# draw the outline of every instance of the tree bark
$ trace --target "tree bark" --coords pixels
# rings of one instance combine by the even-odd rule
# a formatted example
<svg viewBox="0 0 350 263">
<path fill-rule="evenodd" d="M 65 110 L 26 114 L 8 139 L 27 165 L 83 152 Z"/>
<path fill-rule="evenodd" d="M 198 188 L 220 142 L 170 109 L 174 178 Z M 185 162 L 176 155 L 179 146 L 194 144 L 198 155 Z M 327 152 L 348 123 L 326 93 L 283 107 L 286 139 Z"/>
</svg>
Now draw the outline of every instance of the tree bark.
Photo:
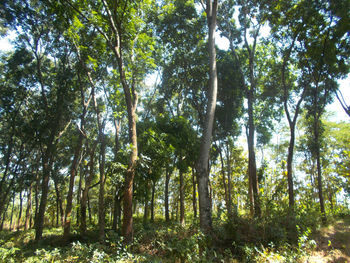
<svg viewBox="0 0 350 263">
<path fill-rule="evenodd" d="M 21 224 L 22 211 L 23 205 L 23 200 L 22 191 L 20 191 L 20 202 L 19 206 L 20 205 L 18 217 L 17 224 L 17 231 L 19 231 L 21 226 L 20 224 Z"/>
<path fill-rule="evenodd" d="M 229 213 L 230 217 L 234 216 L 233 215 L 232 204 L 232 193 L 231 188 L 232 190 L 231 173 L 232 173 L 231 168 L 231 153 L 229 144 L 228 143 L 226 144 L 227 150 L 227 180 L 228 178 L 227 187 L 228 196 L 229 208 L 230 208 Z"/>
<path fill-rule="evenodd" d="M 170 221 L 169 212 L 169 188 L 170 174 L 169 167 L 166 167 L 166 172 L 165 189 L 165 194 L 164 192 L 165 198 L 165 221 L 168 222 Z"/>
<path fill-rule="evenodd" d="M 49 160 L 49 153 L 45 153 L 43 157 L 42 164 L 43 162 L 43 174 L 41 190 L 41 196 L 40 203 L 38 211 L 38 214 L 36 215 L 35 224 L 35 231 L 36 229 L 35 240 L 37 241 L 41 239 L 42 237 L 43 230 L 44 226 L 44 221 L 46 206 L 49 189 L 49 183 L 51 168 L 51 163 Z"/>
<path fill-rule="evenodd" d="M 248 135 L 247 141 L 248 145 L 248 154 L 249 158 L 248 163 L 248 173 L 250 180 L 251 188 L 252 186 L 253 197 L 254 217 L 261 217 L 261 209 L 260 205 L 257 175 L 256 161 L 255 150 L 255 130 L 253 106 L 254 102 L 255 83 L 253 66 L 254 60 L 253 54 L 251 54 L 249 59 L 250 63 L 250 70 L 251 86 L 248 90 L 248 131 L 247 135 Z"/>
<path fill-rule="evenodd" d="M 75 148 L 74 155 L 72 163 L 70 170 L 70 176 L 68 192 L 67 197 L 67 203 L 66 208 L 63 225 L 64 227 L 64 232 L 63 236 L 64 240 L 68 240 L 70 235 L 71 215 L 72 210 L 73 192 L 75 178 L 79 164 L 79 159 L 82 146 L 84 137 L 82 133 L 80 132 L 77 144 Z M 81 131 L 84 131 L 84 127 L 83 118 L 81 120 Z"/>
<path fill-rule="evenodd" d="M 208 40 L 209 64 L 209 79 L 208 99 L 205 120 L 200 146 L 200 151 L 197 166 L 197 176 L 199 199 L 200 225 L 202 231 L 208 235 L 208 234 L 212 232 L 212 224 L 211 201 L 209 195 L 209 169 L 208 165 L 209 161 L 209 154 L 211 143 L 212 133 L 215 113 L 217 96 L 217 73 L 216 60 L 215 37 L 215 31 L 217 19 L 217 0 L 211 1 L 212 0 L 207 0 L 206 5 L 206 12 L 209 35 Z"/>
<path fill-rule="evenodd" d="M 94 177 L 95 155 L 95 151 L 97 142 L 94 142 L 94 143 L 91 149 L 88 149 L 90 157 L 89 168 L 89 173 L 86 179 L 85 180 L 85 187 L 83 190 L 81 200 L 81 215 L 80 230 L 81 234 L 85 234 L 87 229 L 86 224 L 86 215 L 88 196 L 89 188 L 92 181 Z"/>
<path fill-rule="evenodd" d="M 3 214 L 1 220 L 0 231 L 4 230 L 3 229 L 4 223 L 6 218 L 6 214 L 9 206 L 10 204 L 10 199 L 9 201 L 4 209 Z"/>
<path fill-rule="evenodd" d="M 99 199 L 98 204 L 99 202 L 99 211 L 98 209 L 99 215 L 99 238 L 100 242 L 104 241 L 105 237 L 105 204 L 104 200 L 105 186 L 105 171 L 104 173 L 105 165 L 105 160 L 106 142 L 105 135 L 101 129 L 101 142 L 100 159 L 99 166 L 100 178 Z"/>
<path fill-rule="evenodd" d="M 293 177 L 293 171 L 292 166 L 294 153 L 295 139 L 295 123 L 291 123 L 290 126 L 290 140 L 288 148 L 287 167 L 287 173 L 289 201 L 289 205 L 290 213 L 294 215 L 294 196 Z"/>
<path fill-rule="evenodd" d="M 120 204 L 121 200 L 120 193 L 120 185 L 116 183 L 115 190 L 114 201 L 113 218 L 112 229 L 117 232 L 117 228 L 119 224 L 121 209 Z M 114 154 L 114 161 L 117 162 L 117 159 L 120 146 L 119 143 L 119 133 L 121 124 L 121 120 L 114 119 L 115 135 Z"/>
<path fill-rule="evenodd" d="M 27 205 L 25 219 L 25 230 L 28 230 L 30 226 L 30 220 L 32 212 L 32 183 L 31 183 L 28 189 L 27 198 Z"/>
<path fill-rule="evenodd" d="M 10 224 L 9 229 L 11 232 L 12 228 L 13 217 L 15 202 L 15 193 L 14 193 L 12 201 L 12 206 L 10 220 Z"/>
<path fill-rule="evenodd" d="M 147 182 L 147 187 L 145 193 L 144 209 L 143 222 L 144 224 L 147 223 L 148 216 L 149 212 L 148 209 L 149 211 L 149 204 L 148 206 L 149 201 L 148 196 L 149 195 L 148 188 L 148 184 Z"/>
<path fill-rule="evenodd" d="M 137 104 L 137 100 L 133 102 L 129 91 L 129 87 L 126 85 L 126 79 L 124 74 L 121 74 L 124 79 L 123 83 L 125 83 L 123 86 L 127 104 L 128 115 L 129 135 L 129 139 L 130 145 L 132 150 L 130 154 L 128 168 L 126 173 L 125 184 L 123 210 L 123 223 L 122 232 L 126 243 L 131 243 L 133 239 L 133 216 L 132 212 L 133 190 L 133 183 L 135 174 L 136 164 L 138 153 L 137 141 L 136 124 L 136 118 L 135 113 Z M 122 62 L 120 62 L 120 67 L 122 67 Z"/>
<path fill-rule="evenodd" d="M 120 186 L 118 185 L 116 185 L 116 187 L 114 199 L 114 205 L 113 216 L 113 220 L 112 229 L 115 231 L 117 231 L 119 224 L 120 226 L 121 212 L 121 203 L 120 190 Z"/>
<path fill-rule="evenodd" d="M 222 178 L 224 189 L 225 200 L 227 212 L 228 217 L 230 217 L 232 213 L 231 203 L 229 202 L 228 193 L 228 188 L 226 182 L 226 178 L 225 167 L 222 152 L 220 147 L 219 149 L 219 154 L 221 163 L 222 177 Z"/>
<path fill-rule="evenodd" d="M 153 224 L 154 220 L 154 202 L 155 192 L 156 182 L 154 181 L 152 181 L 152 187 L 151 202 L 151 221 Z"/>
<path fill-rule="evenodd" d="M 53 178 L 56 195 L 57 208 L 57 227 L 58 225 L 58 219 L 60 216 L 60 225 L 63 226 L 64 224 L 64 216 L 63 203 L 59 186 L 57 175 L 53 175 Z"/>
<path fill-rule="evenodd" d="M 179 172 L 179 183 L 180 201 L 180 222 L 181 226 L 184 226 L 185 224 L 185 213 L 184 196 L 184 181 L 182 169 L 180 167 Z"/>
<path fill-rule="evenodd" d="M 80 221 L 80 210 L 79 210 L 81 199 L 82 185 L 82 181 L 85 175 L 84 165 L 81 162 L 80 165 L 79 180 L 78 189 L 76 195 L 77 195 L 76 200 L 77 198 L 76 215 L 76 225 L 79 225 Z"/>
<path fill-rule="evenodd" d="M 193 185 L 192 200 L 193 212 L 194 214 L 193 215 L 195 220 L 197 217 L 197 199 L 196 195 L 197 191 L 196 192 L 196 187 L 195 172 L 193 166 L 192 169 L 192 187 Z"/>
<path fill-rule="evenodd" d="M 321 163 L 320 154 L 320 147 L 319 128 L 319 120 L 317 112 L 315 110 L 314 130 L 316 146 L 315 152 L 316 156 L 317 176 L 317 182 L 319 199 L 321 215 L 323 223 L 326 223 L 327 220 L 326 217 L 324 202 L 323 192 L 322 177 Z"/>
</svg>

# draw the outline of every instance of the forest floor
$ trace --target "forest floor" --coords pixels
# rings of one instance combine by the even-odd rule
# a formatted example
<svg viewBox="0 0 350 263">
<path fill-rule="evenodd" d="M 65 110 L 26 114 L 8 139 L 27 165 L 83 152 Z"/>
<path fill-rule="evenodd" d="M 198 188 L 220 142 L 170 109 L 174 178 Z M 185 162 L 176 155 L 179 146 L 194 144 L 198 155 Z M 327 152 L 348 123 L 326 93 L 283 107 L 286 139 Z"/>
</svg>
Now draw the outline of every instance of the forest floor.
<svg viewBox="0 0 350 263">
<path fill-rule="evenodd" d="M 89 231 L 84 238 L 76 234 L 72 236 L 73 240 L 68 243 L 62 242 L 62 228 L 45 228 L 43 240 L 38 243 L 34 242 L 34 230 L 13 232 L 5 231 L 0 232 L 0 263 L 23 262 L 164 262 L 180 262 L 179 258 L 183 258 L 182 262 L 232 262 L 236 263 L 243 262 L 294 262 L 307 263 L 342 262 L 350 262 L 350 215 L 330 220 L 327 226 L 322 227 L 311 234 L 303 241 L 298 240 L 298 247 L 282 246 L 282 250 L 267 249 L 261 252 L 260 246 L 254 244 L 260 251 L 252 249 L 252 257 L 247 258 L 247 254 L 240 257 L 237 251 L 227 254 L 216 245 L 216 249 L 221 255 L 212 255 L 211 259 L 203 260 L 198 254 L 197 242 L 200 237 L 193 230 L 172 226 L 165 226 L 154 224 L 149 224 L 146 229 L 139 227 L 142 231 L 132 249 L 125 249 L 117 235 L 112 231 L 107 232 L 107 241 L 103 245 L 96 241 L 97 231 Z M 305 244 L 315 244 L 309 247 Z"/>
<path fill-rule="evenodd" d="M 315 233 L 314 233 L 312 237 L 316 242 L 317 246 L 312 252 L 312 253 L 304 258 L 304 262 L 314 263 L 333 262 L 341 263 L 344 262 L 350 262 L 350 217 L 348 216 L 343 219 L 339 219 L 325 227 L 323 227 Z"/>
</svg>

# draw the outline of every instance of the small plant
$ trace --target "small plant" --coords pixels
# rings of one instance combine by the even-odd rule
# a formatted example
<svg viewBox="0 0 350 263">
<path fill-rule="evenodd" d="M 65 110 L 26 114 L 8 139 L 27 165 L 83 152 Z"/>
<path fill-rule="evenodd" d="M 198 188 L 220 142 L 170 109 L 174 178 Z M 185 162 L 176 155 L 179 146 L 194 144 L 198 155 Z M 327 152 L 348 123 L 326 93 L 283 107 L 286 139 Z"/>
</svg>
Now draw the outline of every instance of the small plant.
<svg viewBox="0 0 350 263">
<path fill-rule="evenodd" d="M 5 262 L 9 263 L 16 262 L 14 258 L 14 256 L 17 254 L 15 253 L 21 249 L 14 247 L 8 248 L 0 247 L 0 262 Z"/>
</svg>

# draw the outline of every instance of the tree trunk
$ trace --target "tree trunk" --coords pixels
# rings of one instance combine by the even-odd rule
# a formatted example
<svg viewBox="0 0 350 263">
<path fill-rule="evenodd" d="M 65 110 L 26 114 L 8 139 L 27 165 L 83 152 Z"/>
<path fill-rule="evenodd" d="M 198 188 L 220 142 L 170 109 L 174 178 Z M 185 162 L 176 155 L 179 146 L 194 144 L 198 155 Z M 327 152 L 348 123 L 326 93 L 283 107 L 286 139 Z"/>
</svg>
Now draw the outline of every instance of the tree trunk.
<svg viewBox="0 0 350 263">
<path fill-rule="evenodd" d="M 39 174 L 37 169 L 36 177 L 35 192 L 35 206 L 34 223 L 34 228 L 35 226 L 35 219 L 38 213 L 39 209 L 39 182 L 40 184 L 39 179 Z"/>
<path fill-rule="evenodd" d="M 3 209 L 3 214 L 1 219 L 0 230 L 1 232 L 3 229 L 4 223 L 6 218 L 6 214 L 9 206 L 10 204 L 10 199 L 7 203 L 7 204 L 4 210 Z"/>
<path fill-rule="evenodd" d="M 192 197 L 192 203 L 193 207 L 194 219 L 198 218 L 197 217 L 197 204 L 196 189 L 195 172 L 193 166 L 192 169 L 192 184 L 193 188 Z"/>
<path fill-rule="evenodd" d="M 36 215 L 35 224 L 35 228 L 36 232 L 35 239 L 37 241 L 41 239 L 42 237 L 43 230 L 44 226 L 44 219 L 46 207 L 47 198 L 49 189 L 49 183 L 51 167 L 47 156 L 46 156 L 44 157 L 43 158 L 43 176 L 41 190 L 41 196 L 40 203 L 38 211 L 38 214 Z"/>
<path fill-rule="evenodd" d="M 79 159 L 82 146 L 84 137 L 82 133 L 80 132 L 77 144 L 75 148 L 74 155 L 72 163 L 70 170 L 70 175 L 68 192 L 67 196 L 67 200 L 66 209 L 65 213 L 63 227 L 64 225 L 64 232 L 63 236 L 64 240 L 68 240 L 70 235 L 71 215 L 72 209 L 73 195 L 73 191 L 75 178 L 79 164 Z M 84 128 L 83 118 L 82 117 L 81 124 L 81 129 L 83 132 Z"/>
<path fill-rule="evenodd" d="M 151 202 L 151 221 L 153 224 L 154 220 L 154 204 L 155 190 L 156 184 L 153 180 L 152 182 L 152 187 Z"/>
<path fill-rule="evenodd" d="M 320 208 L 322 219 L 323 222 L 326 223 L 326 215 L 325 210 L 323 193 L 322 178 L 321 163 L 320 156 L 320 152 L 319 133 L 319 122 L 318 117 L 315 121 L 315 130 L 316 154 L 317 175 L 319 201 L 320 205 Z"/>
<path fill-rule="evenodd" d="M 84 169 L 84 167 L 81 163 L 80 165 L 79 180 L 78 189 L 76 195 L 77 195 L 76 200 L 77 198 L 76 215 L 76 225 L 79 225 L 80 221 L 80 211 L 79 209 L 81 200 L 82 184 L 82 180 L 85 174 Z"/>
<path fill-rule="evenodd" d="M 120 194 L 119 189 L 120 191 L 120 186 L 117 184 L 116 183 L 115 190 L 114 201 L 113 220 L 112 229 L 117 232 L 117 228 L 119 224 L 120 217 L 119 215 L 121 211 L 120 206 Z M 117 159 L 120 146 L 119 143 L 119 133 L 120 129 L 121 121 L 117 119 L 114 119 L 115 135 L 114 154 L 114 161 L 117 162 Z"/>
<path fill-rule="evenodd" d="M 289 204 L 289 212 L 293 219 L 294 217 L 294 196 L 293 177 L 293 170 L 292 168 L 294 151 L 295 141 L 295 123 L 290 123 L 290 140 L 288 149 L 287 164 L 287 176 L 288 184 Z"/>
<path fill-rule="evenodd" d="M 228 217 L 230 218 L 232 214 L 232 209 L 231 202 L 229 198 L 229 195 L 228 184 L 226 184 L 226 179 L 225 166 L 223 158 L 221 149 L 219 149 L 219 153 L 221 162 L 222 175 L 224 190 L 225 200 L 227 212 Z"/>
<path fill-rule="evenodd" d="M 209 196 L 209 169 L 208 165 L 209 161 L 209 152 L 211 145 L 211 140 L 216 106 L 217 92 L 217 73 L 216 60 L 215 37 L 215 32 L 217 17 L 217 0 L 211 1 L 212 0 L 207 0 L 206 5 L 206 12 L 209 35 L 208 40 L 209 62 L 209 77 L 210 77 L 208 93 L 208 99 L 205 120 L 202 137 L 201 139 L 199 156 L 197 166 L 197 176 L 199 199 L 200 225 L 202 231 L 207 234 L 212 232 L 211 200 Z"/>
<path fill-rule="evenodd" d="M 232 207 L 232 194 L 231 187 L 232 189 L 231 174 L 231 156 L 230 152 L 229 145 L 227 145 L 227 179 L 228 179 L 227 186 L 228 197 L 229 209 L 229 216 L 231 217 L 233 216 Z"/>
<path fill-rule="evenodd" d="M 165 221 L 168 222 L 170 221 L 169 212 L 169 188 L 170 174 L 169 167 L 166 167 L 166 172 L 165 189 L 165 194 L 164 192 L 165 198 Z"/>
<path fill-rule="evenodd" d="M 12 227 L 13 217 L 15 202 L 15 194 L 14 192 L 12 203 L 12 207 L 10 219 L 10 223 L 9 230 L 12 231 Z"/>
<path fill-rule="evenodd" d="M 117 230 L 119 223 L 120 218 L 119 215 L 121 211 L 120 206 L 120 201 L 119 192 L 120 186 L 118 185 L 117 184 L 115 188 L 114 201 L 113 218 L 112 228 L 114 231 L 118 231 Z"/>
<path fill-rule="evenodd" d="M 5 190 L 4 184 L 8 179 L 8 172 L 10 168 L 11 159 L 12 151 L 14 145 L 13 141 L 14 135 L 13 137 L 14 131 L 14 126 L 12 126 L 12 131 L 9 137 L 6 154 L 4 157 L 5 163 L 5 169 L 2 175 L 2 178 L 0 182 L 0 218 L 3 213 L 7 197 L 8 194 L 11 187 L 9 187 Z M 1 217 L 0 219 L 1 221 Z"/>
<path fill-rule="evenodd" d="M 86 223 L 86 215 L 88 196 L 89 188 L 92 181 L 94 177 L 94 168 L 95 164 L 94 162 L 95 156 L 95 151 L 97 142 L 94 142 L 89 154 L 90 156 L 89 169 L 89 173 L 86 179 L 85 180 L 85 187 L 83 190 L 81 200 L 81 214 L 80 231 L 82 235 L 86 233 L 86 228 L 87 230 Z"/>
<path fill-rule="evenodd" d="M 87 206 L 88 210 L 89 224 L 91 225 L 95 224 L 92 218 L 91 204 L 90 202 L 89 193 L 87 193 Z"/>
<path fill-rule="evenodd" d="M 57 209 L 57 227 L 58 225 L 58 219 L 60 215 L 60 222 L 61 226 L 63 226 L 64 220 L 64 215 L 63 204 L 61 196 L 61 192 L 60 192 L 58 180 L 57 175 L 54 175 L 53 178 L 55 190 L 56 195 Z"/>
<path fill-rule="evenodd" d="M 104 173 L 105 165 L 105 158 L 106 142 L 105 135 L 102 131 L 101 136 L 101 145 L 100 160 L 99 164 L 100 178 L 99 200 L 99 211 L 98 209 L 99 215 L 99 238 L 100 242 L 104 241 L 105 237 L 105 204 L 104 200 L 105 186 L 105 171 Z"/>
<path fill-rule="evenodd" d="M 17 224 L 17 231 L 19 231 L 21 226 L 21 220 L 22 214 L 23 202 L 22 191 L 20 191 L 20 205 L 18 217 Z"/>
<path fill-rule="evenodd" d="M 31 183 L 28 189 L 27 198 L 27 205 L 25 219 L 25 230 L 28 230 L 30 226 L 30 220 L 32 212 L 32 183 Z"/>
<path fill-rule="evenodd" d="M 147 221 L 149 212 L 148 211 L 148 201 L 149 203 L 148 195 L 149 191 L 148 193 L 148 184 L 147 182 L 147 187 L 145 193 L 144 211 L 143 220 L 144 225 Z"/>
<path fill-rule="evenodd" d="M 135 116 L 135 112 L 136 108 L 131 106 L 127 102 L 128 108 L 129 134 L 129 138 L 132 149 L 130 156 L 129 161 L 128 167 L 125 180 L 125 186 L 123 204 L 123 223 L 122 232 L 126 243 L 131 243 L 133 239 L 133 215 L 132 211 L 133 193 L 133 182 L 135 174 L 136 164 L 138 152 L 137 144 L 136 121 Z"/>
<path fill-rule="evenodd" d="M 260 217 L 261 215 L 260 201 L 259 198 L 258 188 L 257 171 L 256 167 L 255 146 L 255 132 L 254 117 L 253 112 L 254 88 L 251 87 L 248 91 L 248 136 L 247 140 L 248 144 L 249 159 L 248 164 L 248 172 L 251 183 L 252 190 L 253 194 L 253 198 L 254 216 L 256 217 Z"/>
<path fill-rule="evenodd" d="M 52 169 L 53 158 L 52 157 L 55 147 L 54 143 L 56 134 L 58 129 L 58 123 L 60 118 L 59 111 L 55 112 L 59 117 L 56 117 L 56 123 L 51 124 L 53 125 L 49 139 L 48 145 L 46 150 L 42 154 L 42 175 L 41 192 L 41 196 L 39 208 L 35 218 L 35 241 L 41 240 L 44 226 L 44 220 L 45 214 L 48 195 L 49 189 L 49 182 Z"/>
<path fill-rule="evenodd" d="M 180 222 L 181 226 L 184 226 L 185 224 L 185 213 L 184 196 L 184 182 L 182 169 L 180 167 L 179 172 L 179 183 L 180 201 Z"/>
</svg>

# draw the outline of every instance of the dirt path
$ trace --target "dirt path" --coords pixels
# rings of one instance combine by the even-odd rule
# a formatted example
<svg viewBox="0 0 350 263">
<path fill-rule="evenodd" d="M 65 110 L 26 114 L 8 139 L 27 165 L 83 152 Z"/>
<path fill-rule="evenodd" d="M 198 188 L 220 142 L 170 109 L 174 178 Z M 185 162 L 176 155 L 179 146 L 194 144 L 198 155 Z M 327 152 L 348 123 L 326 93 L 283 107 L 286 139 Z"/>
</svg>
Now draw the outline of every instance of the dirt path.
<svg viewBox="0 0 350 263">
<path fill-rule="evenodd" d="M 304 262 L 314 263 L 333 262 L 341 263 L 344 262 L 350 262 L 350 217 L 346 217 L 346 218 L 339 220 L 332 224 L 328 226 L 323 228 L 316 234 L 314 238 L 317 244 L 316 249 L 306 258 Z"/>
</svg>

